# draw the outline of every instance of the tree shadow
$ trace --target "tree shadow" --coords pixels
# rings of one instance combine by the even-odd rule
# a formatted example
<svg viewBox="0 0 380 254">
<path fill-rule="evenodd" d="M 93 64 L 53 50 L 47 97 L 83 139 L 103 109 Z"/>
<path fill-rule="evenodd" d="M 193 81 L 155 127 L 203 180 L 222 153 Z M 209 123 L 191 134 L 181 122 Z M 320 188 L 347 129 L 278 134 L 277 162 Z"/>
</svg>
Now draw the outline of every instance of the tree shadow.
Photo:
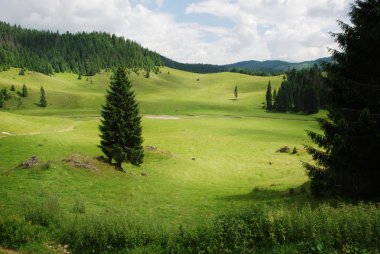
<svg viewBox="0 0 380 254">
<path fill-rule="evenodd" d="M 253 188 L 251 192 L 244 194 L 230 195 L 219 197 L 220 200 L 228 201 L 257 202 L 279 202 L 277 201 L 283 202 L 299 200 L 306 199 L 310 198 L 309 182 L 305 182 L 305 183 L 301 185 L 296 187 L 283 190 L 279 190 L 271 189 L 271 187 L 265 188 L 261 188 L 257 187 Z"/>
</svg>

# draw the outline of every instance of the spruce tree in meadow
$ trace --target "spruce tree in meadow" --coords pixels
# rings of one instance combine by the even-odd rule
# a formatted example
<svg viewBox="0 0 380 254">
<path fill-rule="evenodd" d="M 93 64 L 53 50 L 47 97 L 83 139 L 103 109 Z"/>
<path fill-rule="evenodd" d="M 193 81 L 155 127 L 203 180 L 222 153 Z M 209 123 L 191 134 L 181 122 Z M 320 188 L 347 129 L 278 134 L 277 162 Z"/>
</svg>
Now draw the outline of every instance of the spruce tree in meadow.
<svg viewBox="0 0 380 254">
<path fill-rule="evenodd" d="M 234 95 L 236 101 L 238 98 L 238 88 L 236 83 L 234 90 Z"/>
<path fill-rule="evenodd" d="M 14 91 L 16 90 L 14 85 L 11 85 L 10 90 L 11 91 L 15 92 Z"/>
<path fill-rule="evenodd" d="M 272 110 L 272 99 L 271 84 L 270 80 L 269 80 L 266 93 L 266 108 L 268 111 Z"/>
<path fill-rule="evenodd" d="M 47 106 L 47 102 L 44 88 L 41 85 L 40 92 L 40 99 L 39 103 L 40 107 L 45 107 Z"/>
<path fill-rule="evenodd" d="M 142 164 L 144 154 L 142 144 L 143 140 L 142 137 L 141 118 L 139 114 L 139 107 L 135 99 L 135 95 L 132 90 L 132 86 L 123 68 L 119 67 L 111 78 L 110 87 L 107 93 L 105 106 L 103 105 L 101 113 L 102 118 L 100 127 L 99 128 L 101 133 L 100 135 L 101 141 L 99 146 L 111 164 L 114 159 L 115 163 L 115 167 L 119 170 L 124 171 L 122 168 L 122 163 L 126 162 L 137 166 Z"/>
<path fill-rule="evenodd" d="M 23 84 L 21 94 L 22 97 L 27 97 L 28 96 L 28 92 L 27 88 L 25 84 Z"/>
</svg>

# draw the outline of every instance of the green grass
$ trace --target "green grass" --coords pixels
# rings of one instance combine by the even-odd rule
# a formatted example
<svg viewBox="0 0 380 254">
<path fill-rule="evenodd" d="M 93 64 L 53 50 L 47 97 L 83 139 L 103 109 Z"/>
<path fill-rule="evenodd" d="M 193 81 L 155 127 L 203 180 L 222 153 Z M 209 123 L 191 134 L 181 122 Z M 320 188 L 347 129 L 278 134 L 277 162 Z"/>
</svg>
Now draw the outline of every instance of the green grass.
<svg viewBox="0 0 380 254">
<path fill-rule="evenodd" d="M 24 82 L 29 90 L 29 96 L 22 99 L 22 105 L 18 108 L 14 98 L 6 102 L 4 109 L 0 110 L 0 163 L 0 214 L 22 213 L 26 204 L 32 204 L 46 197 L 54 196 L 60 203 L 64 213 L 70 214 L 78 202 L 84 206 L 86 214 L 109 214 L 122 215 L 133 220 L 160 226 L 169 230 L 182 225 L 191 228 L 203 225 L 219 215 L 264 203 L 289 205 L 311 201 L 308 195 L 299 191 L 308 180 L 300 161 L 311 161 L 303 148 L 303 144 L 310 144 L 304 130 L 317 130 L 316 117 L 322 117 L 324 113 L 309 116 L 289 114 L 269 113 L 261 108 L 269 78 L 273 87 L 278 88 L 283 77 L 256 77 L 232 73 L 206 74 L 196 74 L 165 68 L 159 75 L 152 74 L 150 80 L 135 74 L 130 75 L 143 115 L 170 115 L 179 117 L 173 120 L 142 118 L 144 145 L 157 147 L 156 151 L 146 151 L 144 164 L 140 168 L 123 165 L 129 174 L 120 173 L 96 158 L 102 155 L 99 147 L 99 114 L 109 82 L 110 73 L 103 72 L 93 77 L 77 79 L 77 75 L 68 73 L 60 74 L 51 77 L 27 71 L 26 76 L 18 76 L 18 69 L 0 72 L 0 88 L 14 84 L 18 91 Z M 35 154 L 47 166 L 33 169 L 22 169 L 17 166 Z M 38 108 L 39 89 L 41 85 L 45 88 L 48 104 L 47 108 Z M 275 153 L 282 146 L 297 147 L 299 153 L 295 155 Z M 69 162 L 63 162 L 65 158 L 72 158 L 92 167 L 89 169 L 75 167 Z M 236 83 L 239 90 L 239 99 L 234 101 L 233 90 Z M 295 195 L 288 194 L 291 188 L 297 189 Z M 146 172 L 149 176 L 141 176 L 141 172 Z"/>
</svg>

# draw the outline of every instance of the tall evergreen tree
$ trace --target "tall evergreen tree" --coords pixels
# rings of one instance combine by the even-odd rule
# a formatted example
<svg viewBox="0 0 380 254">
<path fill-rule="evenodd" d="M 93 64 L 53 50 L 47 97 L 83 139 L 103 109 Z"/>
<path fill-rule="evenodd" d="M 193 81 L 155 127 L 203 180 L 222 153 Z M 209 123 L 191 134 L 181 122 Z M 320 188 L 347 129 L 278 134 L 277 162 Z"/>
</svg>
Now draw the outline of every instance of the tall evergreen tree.
<svg viewBox="0 0 380 254">
<path fill-rule="evenodd" d="M 3 95 L 4 94 L 0 93 L 0 108 L 3 108 L 4 104 L 4 100 Z"/>
<path fill-rule="evenodd" d="M 326 193 L 332 193 L 347 196 L 380 196 L 380 186 L 378 182 L 380 178 L 380 82 L 379 74 L 380 66 L 380 2 L 376 0 L 368 0 L 362 1 L 356 0 L 349 12 L 352 26 L 339 21 L 342 32 L 333 35 L 343 51 L 332 51 L 334 60 L 331 64 L 326 65 L 330 91 L 329 97 L 331 102 L 328 118 L 319 120 L 323 134 L 308 132 L 310 138 L 320 149 L 306 145 L 307 150 L 312 156 L 317 165 L 304 163 L 305 169 L 311 180 L 311 189 L 314 194 L 319 195 Z"/>
<path fill-rule="evenodd" d="M 238 98 L 238 88 L 236 83 L 234 90 L 234 95 L 236 101 Z"/>
<path fill-rule="evenodd" d="M 274 89 L 272 101 L 273 103 L 272 109 L 276 109 L 277 107 L 276 98 L 277 100 L 277 91 L 278 90 Z"/>
<path fill-rule="evenodd" d="M 23 84 L 21 94 L 22 97 L 27 97 L 28 96 L 28 92 L 27 88 L 25 84 Z"/>
<path fill-rule="evenodd" d="M 266 106 L 267 110 L 272 110 L 272 99 L 271 84 L 270 80 L 269 80 L 266 93 Z"/>
<path fill-rule="evenodd" d="M 117 169 L 123 171 L 122 166 L 122 162 L 127 162 L 137 166 L 143 163 L 143 155 L 142 138 L 141 118 L 139 115 L 139 108 L 135 98 L 131 83 L 128 78 L 124 69 L 119 67 L 111 78 L 110 86 L 106 98 L 106 102 L 102 109 L 101 115 L 102 117 L 100 128 L 101 133 L 100 135 L 101 139 L 100 146 L 99 146 L 108 159 L 111 164 L 113 159 Z"/>
<path fill-rule="evenodd" d="M 47 102 L 44 88 L 41 85 L 40 92 L 40 99 L 39 104 L 41 107 L 45 107 L 47 106 Z"/>
</svg>

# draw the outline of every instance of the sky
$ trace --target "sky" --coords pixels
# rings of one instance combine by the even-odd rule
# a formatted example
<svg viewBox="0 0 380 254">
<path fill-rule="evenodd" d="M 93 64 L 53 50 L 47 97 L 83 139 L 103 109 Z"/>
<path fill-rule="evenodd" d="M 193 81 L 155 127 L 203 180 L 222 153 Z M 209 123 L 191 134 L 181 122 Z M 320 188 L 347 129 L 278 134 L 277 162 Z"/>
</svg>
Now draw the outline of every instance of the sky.
<svg viewBox="0 0 380 254">
<path fill-rule="evenodd" d="M 328 48 L 338 48 L 329 32 L 340 32 L 336 20 L 349 21 L 347 14 L 352 0 L 106 0 L 0 0 L 0 20 L 13 24 L 17 24 L 23 27 L 63 32 L 94 31 L 107 32 L 133 40 L 148 48 L 174 60 L 187 63 L 226 64 L 249 60 L 281 60 L 293 62 L 312 60 L 322 57 L 329 56 Z"/>
</svg>

